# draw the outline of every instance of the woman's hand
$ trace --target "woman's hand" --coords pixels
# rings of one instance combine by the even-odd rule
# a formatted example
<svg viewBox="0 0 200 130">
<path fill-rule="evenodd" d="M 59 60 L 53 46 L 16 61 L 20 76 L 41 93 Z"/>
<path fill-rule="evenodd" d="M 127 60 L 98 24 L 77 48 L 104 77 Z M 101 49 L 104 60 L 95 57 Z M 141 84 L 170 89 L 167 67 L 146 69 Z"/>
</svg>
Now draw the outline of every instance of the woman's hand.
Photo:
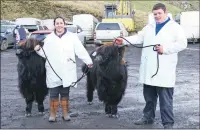
<svg viewBox="0 0 200 130">
<path fill-rule="evenodd" d="M 93 64 L 88 64 L 88 66 L 87 64 L 88 68 L 92 68 L 93 66 Z"/>
<path fill-rule="evenodd" d="M 34 48 L 35 51 L 39 51 L 41 47 L 40 45 L 36 45 Z"/>
<path fill-rule="evenodd" d="M 122 45 L 123 43 L 123 39 L 121 38 L 117 38 L 113 40 L 114 43 L 118 45 Z"/>
</svg>

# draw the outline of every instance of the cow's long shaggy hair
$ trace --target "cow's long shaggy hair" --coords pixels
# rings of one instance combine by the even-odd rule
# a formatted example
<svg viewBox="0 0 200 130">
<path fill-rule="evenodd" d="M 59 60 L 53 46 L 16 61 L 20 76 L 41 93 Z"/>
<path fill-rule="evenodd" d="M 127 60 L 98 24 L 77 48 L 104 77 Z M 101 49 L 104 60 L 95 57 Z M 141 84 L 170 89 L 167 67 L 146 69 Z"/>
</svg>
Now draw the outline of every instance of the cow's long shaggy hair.
<svg viewBox="0 0 200 130">
<path fill-rule="evenodd" d="M 46 78 L 45 59 L 40 56 L 34 51 L 34 47 L 39 44 L 40 45 L 42 46 L 42 42 L 32 39 L 27 39 L 21 46 L 22 50 L 21 52 L 17 54 L 18 60 L 17 71 L 18 69 L 18 84 L 19 90 L 21 94 L 25 100 L 26 104 L 26 116 L 30 116 L 31 114 L 32 104 L 35 100 L 36 101 L 38 105 L 38 109 L 40 114 L 43 114 L 44 110 L 44 107 L 43 102 L 45 98 L 48 93 L 48 89 L 46 83 Z"/>
<path fill-rule="evenodd" d="M 117 106 L 121 100 L 125 92 L 126 87 L 127 83 L 127 69 L 126 65 L 122 64 L 121 65 L 122 57 L 122 52 L 124 49 L 124 47 L 119 47 L 115 45 L 103 45 L 96 51 L 91 53 L 90 55 L 93 61 L 93 68 L 89 69 L 87 75 L 87 98 L 89 103 L 92 103 L 93 97 L 93 93 L 95 89 L 96 88 L 98 95 L 99 100 L 104 102 L 105 106 L 105 113 L 109 115 L 111 117 L 117 117 Z M 87 70 L 87 66 L 85 64 L 82 68 L 82 72 L 83 71 Z"/>
</svg>

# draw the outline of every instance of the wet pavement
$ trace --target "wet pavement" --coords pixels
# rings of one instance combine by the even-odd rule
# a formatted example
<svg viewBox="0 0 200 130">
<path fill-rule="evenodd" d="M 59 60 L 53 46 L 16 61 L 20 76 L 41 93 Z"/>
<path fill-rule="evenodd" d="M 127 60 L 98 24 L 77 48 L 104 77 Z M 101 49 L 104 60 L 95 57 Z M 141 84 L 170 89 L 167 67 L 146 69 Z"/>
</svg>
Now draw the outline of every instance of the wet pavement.
<svg viewBox="0 0 200 130">
<path fill-rule="evenodd" d="M 142 89 L 142 85 L 138 83 L 140 59 L 141 54 L 141 50 L 133 47 L 128 47 L 126 55 L 126 59 L 128 62 L 128 84 L 126 92 L 124 97 L 119 105 L 119 118 L 115 119 L 106 117 L 103 110 L 103 103 L 98 101 L 97 95 L 95 91 L 93 105 L 87 105 L 86 92 L 86 80 L 84 77 L 78 84 L 78 88 L 72 88 L 70 94 L 70 109 L 72 116 L 72 120 L 69 122 L 64 122 L 61 117 L 61 108 L 59 108 L 58 117 L 58 121 L 54 123 L 49 123 L 48 120 L 49 113 L 48 96 L 44 103 L 46 112 L 44 116 L 39 116 L 38 113 L 36 104 L 33 104 L 32 117 L 25 117 L 25 101 L 21 96 L 18 90 L 17 83 L 17 70 L 16 66 L 18 62 L 13 49 L 9 49 L 6 51 L 1 52 L 1 128 L 21 128 L 19 129 L 28 128 L 58 128 L 69 128 L 73 129 L 84 128 L 105 128 L 110 129 L 119 128 L 123 129 L 136 128 L 149 128 L 147 129 L 156 128 L 163 128 L 161 122 L 159 107 L 159 101 L 157 106 L 155 123 L 152 125 L 146 125 L 140 126 L 134 125 L 134 122 L 142 116 L 142 112 L 145 104 Z M 194 45 L 190 44 L 187 49 L 179 53 L 179 59 L 177 67 L 177 79 L 176 86 L 174 92 L 174 107 L 175 123 L 174 128 L 199 128 L 199 116 L 200 118 L 199 109 L 199 44 Z M 82 76 L 81 67 L 82 61 L 77 60 L 78 66 L 78 77 Z M 91 45 L 86 48 L 90 52 L 94 49 Z"/>
</svg>

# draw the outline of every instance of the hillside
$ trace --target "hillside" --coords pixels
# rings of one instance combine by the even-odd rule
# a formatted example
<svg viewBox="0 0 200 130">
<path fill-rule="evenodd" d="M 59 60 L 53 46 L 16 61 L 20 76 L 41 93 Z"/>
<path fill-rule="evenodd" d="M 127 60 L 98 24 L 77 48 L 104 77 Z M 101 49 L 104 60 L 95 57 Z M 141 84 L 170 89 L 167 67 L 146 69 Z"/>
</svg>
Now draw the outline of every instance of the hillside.
<svg viewBox="0 0 200 130">
<path fill-rule="evenodd" d="M 9 1 L 1 0 L 1 19 L 6 19 L 13 20 L 20 17 L 34 17 L 42 19 L 53 18 L 57 15 L 58 15 L 62 16 L 66 18 L 66 20 L 71 20 L 73 15 L 75 14 L 84 13 L 90 13 L 97 17 L 100 21 L 104 14 L 104 4 L 111 3 L 116 3 L 113 1 L 62 1 L 44 1 L 46 0 L 28 1 L 19 0 L 15 1 Z M 148 12 L 151 12 L 152 6 L 156 3 L 158 2 L 155 1 L 133 1 L 133 7 L 136 13 L 135 16 L 137 30 L 141 29 L 147 21 Z M 176 3 L 168 1 L 164 1 L 163 3 L 165 3 L 169 11 L 170 12 L 174 15 L 182 10 L 184 10 L 180 8 L 183 6 L 178 7 Z M 192 7 L 194 6 L 190 6 L 190 8 Z"/>
</svg>

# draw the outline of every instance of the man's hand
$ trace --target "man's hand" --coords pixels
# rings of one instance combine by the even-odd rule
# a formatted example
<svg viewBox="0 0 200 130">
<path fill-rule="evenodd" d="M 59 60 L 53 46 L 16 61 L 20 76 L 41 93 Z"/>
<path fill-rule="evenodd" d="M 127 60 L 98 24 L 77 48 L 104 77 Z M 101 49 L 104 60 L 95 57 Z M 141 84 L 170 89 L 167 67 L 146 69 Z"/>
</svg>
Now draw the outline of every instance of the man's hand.
<svg viewBox="0 0 200 130">
<path fill-rule="evenodd" d="M 88 66 L 87 64 L 88 68 L 92 68 L 93 66 L 93 64 L 88 64 Z"/>
<path fill-rule="evenodd" d="M 163 46 L 161 45 L 157 45 L 155 48 L 159 54 L 163 54 Z"/>
<path fill-rule="evenodd" d="M 41 46 L 40 45 L 36 45 L 34 48 L 35 52 L 36 51 L 40 50 Z"/>
<path fill-rule="evenodd" d="M 118 45 L 122 45 L 123 43 L 123 39 L 121 38 L 117 38 L 113 40 L 114 43 Z"/>
</svg>

